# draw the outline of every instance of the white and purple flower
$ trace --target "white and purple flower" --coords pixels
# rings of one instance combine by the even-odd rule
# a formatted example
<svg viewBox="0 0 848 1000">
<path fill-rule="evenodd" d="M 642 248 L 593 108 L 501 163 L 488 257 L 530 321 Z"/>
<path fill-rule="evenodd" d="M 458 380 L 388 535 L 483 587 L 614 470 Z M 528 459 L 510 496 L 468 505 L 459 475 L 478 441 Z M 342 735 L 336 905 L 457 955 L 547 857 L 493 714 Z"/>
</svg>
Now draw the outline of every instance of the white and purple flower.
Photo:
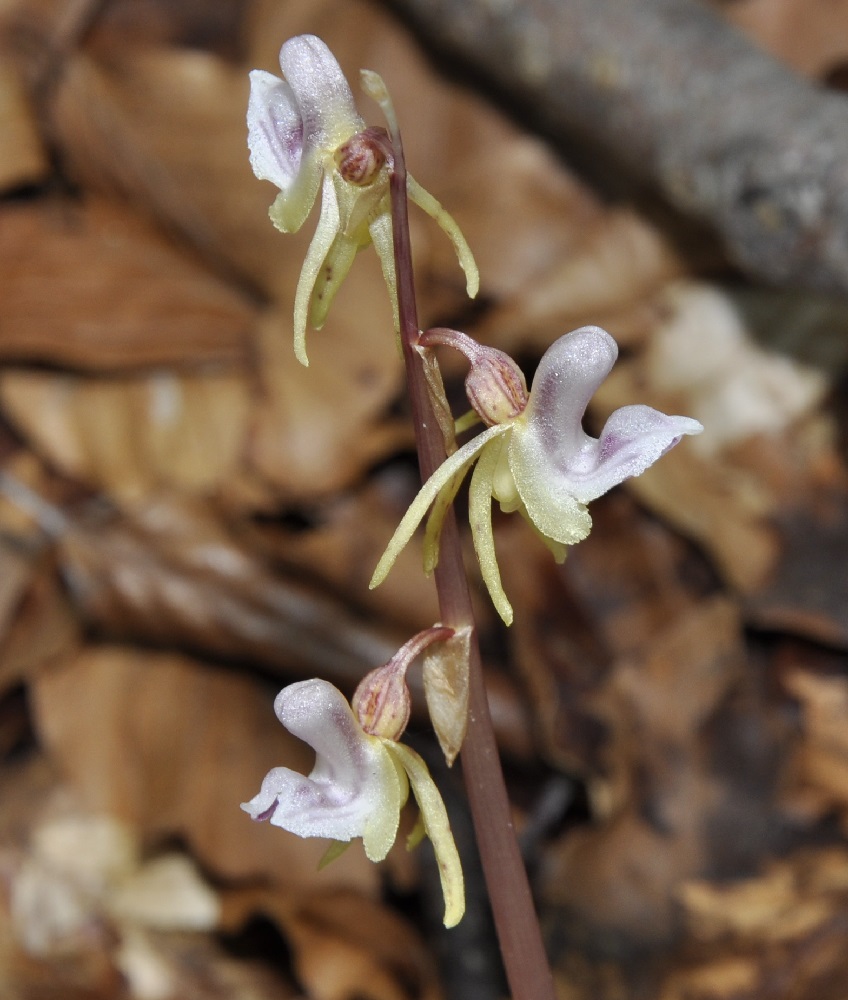
<svg viewBox="0 0 848 1000">
<path fill-rule="evenodd" d="M 582 430 L 582 419 L 589 401 L 614 364 L 619 349 L 611 336 L 599 327 L 587 326 L 561 337 L 546 351 L 537 369 L 529 397 L 522 397 L 523 382 L 513 375 L 514 363 L 505 355 L 477 345 L 470 351 L 466 335 L 456 334 L 454 345 L 469 356 L 473 369 L 492 368 L 495 374 L 481 390 L 478 382 L 470 398 L 489 427 L 450 456 L 427 481 L 401 521 L 375 571 L 370 586 L 380 584 L 432 504 L 433 508 L 425 541 L 425 568 L 432 569 L 437 560 L 438 538 L 444 513 L 468 469 L 476 462 L 469 489 L 469 516 L 474 544 L 485 583 L 501 617 L 509 625 L 514 614 L 502 586 L 495 553 L 491 514 L 491 498 L 497 500 L 504 511 L 521 511 L 561 562 L 567 547 L 582 540 L 590 533 L 592 521 L 586 505 L 626 479 L 640 474 L 687 435 L 700 433 L 704 427 L 696 420 L 682 416 L 669 416 L 645 405 L 624 406 L 612 413 L 597 440 Z M 450 343 L 450 331 L 441 331 L 430 343 Z"/>
<path fill-rule="evenodd" d="M 377 251 L 397 321 L 396 284 L 393 253 L 389 183 L 392 149 L 385 130 L 367 127 L 357 111 L 350 88 L 335 58 L 322 40 L 309 34 L 288 39 L 279 53 L 283 79 L 262 70 L 251 71 L 247 119 L 251 166 L 258 178 L 273 182 L 280 190 L 269 212 L 273 224 L 284 233 L 297 233 L 308 216 L 321 188 L 322 200 L 318 225 L 304 262 L 295 295 L 294 316 L 295 354 L 303 364 L 308 364 L 305 345 L 307 322 L 315 328 L 322 327 L 333 299 L 358 252 L 372 242 Z M 475 296 L 480 282 L 473 256 L 455 222 L 439 203 L 410 176 L 407 187 L 409 197 L 432 217 L 450 238 L 467 278 L 468 295 Z"/>
<path fill-rule="evenodd" d="M 316 763 L 308 777 L 284 767 L 273 768 L 263 779 L 259 793 L 240 807 L 256 821 L 267 821 L 301 837 L 322 837 L 344 844 L 361 836 L 367 857 L 376 862 L 383 860 L 396 840 L 400 811 L 407 800 L 410 784 L 419 807 L 424 832 L 431 838 L 439 867 L 445 899 L 445 925 L 454 927 L 464 913 L 464 894 L 462 870 L 441 796 L 422 759 L 414 751 L 390 738 L 367 733 L 341 692 L 326 680 L 310 679 L 287 686 L 276 696 L 274 709 L 284 727 L 316 750 Z"/>
</svg>

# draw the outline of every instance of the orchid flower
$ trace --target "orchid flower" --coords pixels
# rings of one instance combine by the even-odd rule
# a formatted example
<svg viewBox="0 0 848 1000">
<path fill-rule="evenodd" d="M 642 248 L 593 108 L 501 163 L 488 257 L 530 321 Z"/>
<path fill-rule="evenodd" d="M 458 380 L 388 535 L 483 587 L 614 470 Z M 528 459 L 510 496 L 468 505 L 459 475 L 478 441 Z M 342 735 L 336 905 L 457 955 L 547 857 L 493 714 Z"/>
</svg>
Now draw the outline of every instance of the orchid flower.
<svg viewBox="0 0 848 1000">
<path fill-rule="evenodd" d="M 613 338 L 599 327 L 587 326 L 559 338 L 542 357 L 528 397 L 522 374 L 510 357 L 454 331 L 430 330 L 419 339 L 423 348 L 445 343 L 462 351 L 472 363 L 466 386 L 473 407 L 489 427 L 446 459 L 425 483 L 396 530 L 372 577 L 372 588 L 380 584 L 432 505 L 433 509 L 425 537 L 425 570 L 432 571 L 438 559 L 438 540 L 444 514 L 470 467 L 476 462 L 469 489 L 469 516 L 473 541 L 483 578 L 496 608 L 508 626 L 514 614 L 503 589 L 495 551 L 491 513 L 491 498 L 499 501 L 502 511 L 521 511 L 561 563 L 568 547 L 588 537 L 592 521 L 586 505 L 629 477 L 639 475 L 684 437 L 704 430 L 699 421 L 681 416 L 668 416 L 645 405 L 629 405 L 612 412 L 597 440 L 582 429 L 582 419 L 592 395 L 611 370 L 619 351 Z"/>
<path fill-rule="evenodd" d="M 398 658 L 366 677 L 354 698 L 356 714 L 337 687 L 321 679 L 305 680 L 286 687 L 276 696 L 274 710 L 285 728 L 316 750 L 316 763 L 308 777 L 281 766 L 273 769 L 265 776 L 258 795 L 240 807 L 256 820 L 265 820 L 301 837 L 323 837 L 343 844 L 361 836 L 367 857 L 377 863 L 385 858 L 397 837 L 400 810 L 407 800 L 410 784 L 419 807 L 423 830 L 431 839 L 437 859 L 445 901 L 445 926 L 454 926 L 464 914 L 464 892 L 462 870 L 442 799 L 422 757 L 395 739 L 405 725 L 409 710 L 398 696 L 397 673 Z M 397 655 L 409 661 L 422 647 L 420 638 L 410 654 L 409 643 Z M 421 838 L 412 833 L 410 847 Z M 438 627 L 442 633 L 452 634 L 453 630 Z"/>
<path fill-rule="evenodd" d="M 398 324 L 389 186 L 392 148 L 385 130 L 367 127 L 357 111 L 350 88 L 329 48 L 316 36 L 304 35 L 290 39 L 281 47 L 280 62 L 284 80 L 260 69 L 251 71 L 247 119 L 251 166 L 258 178 L 271 181 L 281 190 L 268 213 L 276 227 L 287 234 L 299 231 L 322 189 L 322 202 L 318 225 L 306 256 L 296 290 L 294 309 L 295 354 L 304 365 L 308 364 L 305 345 L 307 320 L 314 328 L 321 328 L 333 299 L 359 250 L 372 243 L 377 251 L 394 310 L 396 329 Z M 435 199 L 409 175 L 407 188 L 409 197 L 438 223 L 454 246 L 466 276 L 468 295 L 475 297 L 480 281 L 471 251 L 454 220 Z"/>
</svg>

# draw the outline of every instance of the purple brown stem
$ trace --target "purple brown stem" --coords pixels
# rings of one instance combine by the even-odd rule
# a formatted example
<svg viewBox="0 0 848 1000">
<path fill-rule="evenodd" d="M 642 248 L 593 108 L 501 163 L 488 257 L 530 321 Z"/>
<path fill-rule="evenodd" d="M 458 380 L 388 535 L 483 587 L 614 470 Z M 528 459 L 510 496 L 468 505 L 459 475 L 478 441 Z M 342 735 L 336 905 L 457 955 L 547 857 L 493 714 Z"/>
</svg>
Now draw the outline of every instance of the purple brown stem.
<svg viewBox="0 0 848 1000">
<path fill-rule="evenodd" d="M 524 866 L 518 847 L 483 680 L 481 660 L 455 514 L 451 508 L 446 515 L 442 531 L 439 563 L 434 573 L 443 624 L 458 628 L 471 626 L 469 716 L 467 733 L 461 752 L 462 768 L 504 965 L 514 1000 L 555 1000 L 555 990 Z M 422 479 L 426 481 L 447 456 L 442 435 L 430 399 L 420 357 L 415 349 L 419 334 L 409 231 L 405 162 L 399 130 L 392 128 L 394 159 L 391 180 L 393 238 L 400 330 Z"/>
</svg>

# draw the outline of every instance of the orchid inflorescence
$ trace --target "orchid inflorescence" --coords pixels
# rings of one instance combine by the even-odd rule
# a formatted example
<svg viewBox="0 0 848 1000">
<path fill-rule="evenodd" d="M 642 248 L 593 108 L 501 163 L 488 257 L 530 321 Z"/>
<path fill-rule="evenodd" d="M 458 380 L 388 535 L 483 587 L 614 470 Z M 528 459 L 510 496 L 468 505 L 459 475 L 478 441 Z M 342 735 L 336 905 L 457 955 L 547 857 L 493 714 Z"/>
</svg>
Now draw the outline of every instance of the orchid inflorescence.
<svg viewBox="0 0 848 1000">
<path fill-rule="evenodd" d="M 686 435 L 701 433 L 701 423 L 683 416 L 668 416 L 645 405 L 624 406 L 611 414 L 597 439 L 584 432 L 581 422 L 590 399 L 613 366 L 619 349 L 611 336 L 599 327 L 587 326 L 557 339 L 543 355 L 528 393 L 523 373 L 509 356 L 457 331 L 437 328 L 420 334 L 415 345 L 448 456 L 423 485 L 397 528 L 375 570 L 370 586 L 380 584 L 429 511 L 424 541 L 424 571 L 436 569 L 444 520 L 467 472 L 474 466 L 469 488 L 469 521 L 483 580 L 501 618 L 510 625 L 514 614 L 503 587 L 495 551 L 491 506 L 494 499 L 505 512 L 519 511 L 559 561 L 590 532 L 592 521 L 586 505 L 626 479 L 641 474 Z M 412 787 L 422 817 L 414 841 L 427 833 L 434 845 L 445 897 L 447 926 L 458 922 L 464 910 L 462 872 L 441 797 L 421 757 L 399 742 L 409 717 L 409 694 L 405 679 L 410 663 L 425 652 L 424 684 L 431 720 L 449 765 L 460 750 L 467 723 L 471 624 L 455 628 L 437 625 L 415 636 L 384 666 L 365 676 L 350 706 L 340 691 L 322 679 L 288 685 L 277 697 L 274 708 L 282 725 L 316 749 L 316 764 L 308 777 L 278 766 L 264 778 L 259 794 L 241 807 L 255 819 L 268 821 L 300 836 L 331 838 L 330 859 L 354 838 L 361 838 L 368 859 L 382 861 L 397 838 L 400 811 Z M 280 190 L 269 215 L 282 232 L 296 232 L 304 223 L 322 186 L 321 213 L 298 283 L 294 309 L 294 345 L 297 358 L 306 364 L 306 323 L 319 328 L 358 251 L 372 242 L 378 254 L 399 330 L 390 179 L 396 153 L 390 133 L 364 124 L 339 65 L 322 41 L 309 34 L 286 41 L 279 56 L 284 80 L 260 70 L 253 70 L 247 120 L 252 167 L 259 178 L 273 181 Z M 470 362 L 465 387 L 472 411 L 453 424 L 433 351 L 441 345 L 460 351 Z M 437 201 L 407 175 L 407 196 L 435 219 L 453 243 L 473 297 L 478 283 L 476 264 L 458 227 Z M 367 91 L 377 98 L 393 131 L 394 112 L 379 76 L 363 73 Z M 481 421 L 486 429 L 457 449 L 454 435 Z"/>
</svg>

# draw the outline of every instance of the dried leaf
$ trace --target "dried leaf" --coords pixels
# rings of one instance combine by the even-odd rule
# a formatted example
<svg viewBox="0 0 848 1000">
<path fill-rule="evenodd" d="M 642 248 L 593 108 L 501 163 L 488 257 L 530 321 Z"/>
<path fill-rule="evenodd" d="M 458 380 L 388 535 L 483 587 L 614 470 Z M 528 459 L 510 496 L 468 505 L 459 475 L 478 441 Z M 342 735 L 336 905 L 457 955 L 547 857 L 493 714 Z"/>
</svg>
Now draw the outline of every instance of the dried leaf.
<svg viewBox="0 0 848 1000">
<path fill-rule="evenodd" d="M 345 308 L 352 294 L 350 313 L 358 295 L 360 308 L 366 304 L 370 282 L 361 271 L 351 276 L 336 303 L 333 322 L 310 338 L 310 367 L 304 368 L 294 357 L 290 336 L 291 322 L 289 311 L 268 313 L 261 323 L 258 343 L 260 396 L 251 437 L 250 461 L 254 470 L 288 499 L 304 499 L 335 492 L 355 482 L 369 466 L 410 441 L 408 423 L 386 416 L 391 402 L 400 390 L 402 368 L 388 324 L 369 326 L 349 320 Z"/>
<path fill-rule="evenodd" d="M 740 811 L 755 817 L 763 808 L 764 787 L 755 793 L 746 787 L 745 769 L 759 767 L 760 754 L 773 752 L 768 734 L 757 734 L 763 744 L 749 761 L 735 759 L 718 796 L 709 749 L 712 741 L 708 725 L 733 689 L 743 683 L 743 660 L 738 613 L 723 597 L 697 605 L 662 632 L 640 658 L 627 658 L 614 666 L 597 696 L 598 710 L 608 723 L 603 772 L 590 779 L 589 792 L 598 822 L 568 833 L 547 860 L 546 898 L 598 934 L 654 947 L 669 944 L 676 930 L 675 890 L 681 878 L 694 878 L 708 863 L 722 864 L 725 847 L 706 834 L 728 822 L 742 826 Z M 756 822 L 750 822 L 750 845 L 739 834 L 731 852 L 755 852 L 761 848 Z M 724 720 L 730 734 L 737 728 L 752 730 L 744 712 Z"/>
<path fill-rule="evenodd" d="M 167 371 L 146 375 L 116 377 L 108 381 L 52 372 L 8 370 L 0 374 L 0 401 L 15 424 L 31 439 L 42 455 L 66 474 L 128 502 L 163 486 L 173 486 L 191 493 L 208 493 L 217 489 L 234 475 L 245 444 L 250 398 L 247 382 L 241 375 L 215 374 L 180 375 Z"/>
<path fill-rule="evenodd" d="M 66 65 L 52 110 L 54 126 L 74 176 L 87 188 L 113 194 L 118 192 L 145 206 L 164 226 L 182 235 L 213 268 L 254 292 L 275 287 L 287 250 L 279 233 L 268 223 L 269 188 L 253 178 L 248 159 L 244 119 L 248 90 L 247 73 L 210 54 L 182 49 L 121 48 L 120 56 L 108 65 L 87 56 L 77 55 Z M 292 260 L 284 274 L 290 279 L 296 263 Z"/>
<path fill-rule="evenodd" d="M 3 303 L 3 318 L 0 324 L 0 360 L 39 362 L 97 371 L 119 370 L 160 365 L 244 364 L 250 352 L 254 310 L 246 298 L 219 281 L 168 242 L 147 223 L 117 205 L 95 199 L 81 205 L 66 200 L 4 208 L 0 239 L 0 297 Z"/>
<path fill-rule="evenodd" d="M 270 877 L 283 885 L 302 886 L 321 880 L 373 889 L 377 872 L 358 850 L 350 850 L 329 871 L 318 874 L 318 864 L 327 844 L 293 837 L 267 824 L 252 823 L 238 806 L 256 791 L 263 775 L 274 766 L 286 765 L 307 772 L 311 764 L 309 750 L 280 726 L 272 711 L 272 693 L 235 674 L 174 655 L 145 653 L 118 647 L 87 648 L 38 676 L 31 688 L 39 736 L 92 810 L 110 814 L 137 826 L 148 844 L 169 836 L 183 836 L 206 866 L 227 878 Z"/>
<path fill-rule="evenodd" d="M 598 203 L 589 211 L 588 226 L 583 212 L 566 218 L 575 228 L 574 243 L 564 255 L 556 255 L 539 260 L 538 271 L 487 317 L 478 332 L 481 337 L 508 351 L 543 350 L 566 331 L 588 323 L 606 326 L 619 341 L 630 341 L 646 335 L 654 326 L 659 310 L 654 299 L 663 286 L 683 273 L 684 263 L 665 236 L 630 210 L 602 208 Z M 521 226 L 519 215 L 515 224 Z M 526 238 L 532 238 L 532 228 Z"/>
<path fill-rule="evenodd" d="M 729 20 L 748 34 L 762 47 L 784 61 L 796 71 L 818 78 L 848 59 L 848 31 L 846 25 L 848 6 L 843 0 L 744 0 L 740 2 L 719 5 Z"/>
<path fill-rule="evenodd" d="M 441 993 L 432 961 L 421 939 L 404 919 L 381 904 L 345 888 L 302 893 L 298 898 L 263 891 L 246 894 L 229 900 L 229 921 L 240 923 L 252 912 L 261 912 L 271 917 L 279 926 L 293 950 L 297 973 L 309 996 L 315 1000 L 350 1000 L 360 996 L 383 1000 L 440 1000 Z"/>
<path fill-rule="evenodd" d="M 79 517 L 60 540 L 63 572 L 78 606 L 89 622 L 109 634 L 201 650 L 212 656 L 257 662 L 290 676 L 322 675 L 351 690 L 366 671 L 388 660 L 403 640 L 397 633 L 369 626 L 352 615 L 342 603 L 305 584 L 274 574 L 262 557 L 240 546 L 230 529 L 211 506 L 162 496 L 135 507 L 124 517 L 93 509 Z"/>
<path fill-rule="evenodd" d="M 19 75 L 12 61 L 0 56 L 0 191 L 7 191 L 40 181 L 48 174 L 49 166 L 47 155 L 39 134 L 33 111 L 28 101 Z"/>
</svg>

